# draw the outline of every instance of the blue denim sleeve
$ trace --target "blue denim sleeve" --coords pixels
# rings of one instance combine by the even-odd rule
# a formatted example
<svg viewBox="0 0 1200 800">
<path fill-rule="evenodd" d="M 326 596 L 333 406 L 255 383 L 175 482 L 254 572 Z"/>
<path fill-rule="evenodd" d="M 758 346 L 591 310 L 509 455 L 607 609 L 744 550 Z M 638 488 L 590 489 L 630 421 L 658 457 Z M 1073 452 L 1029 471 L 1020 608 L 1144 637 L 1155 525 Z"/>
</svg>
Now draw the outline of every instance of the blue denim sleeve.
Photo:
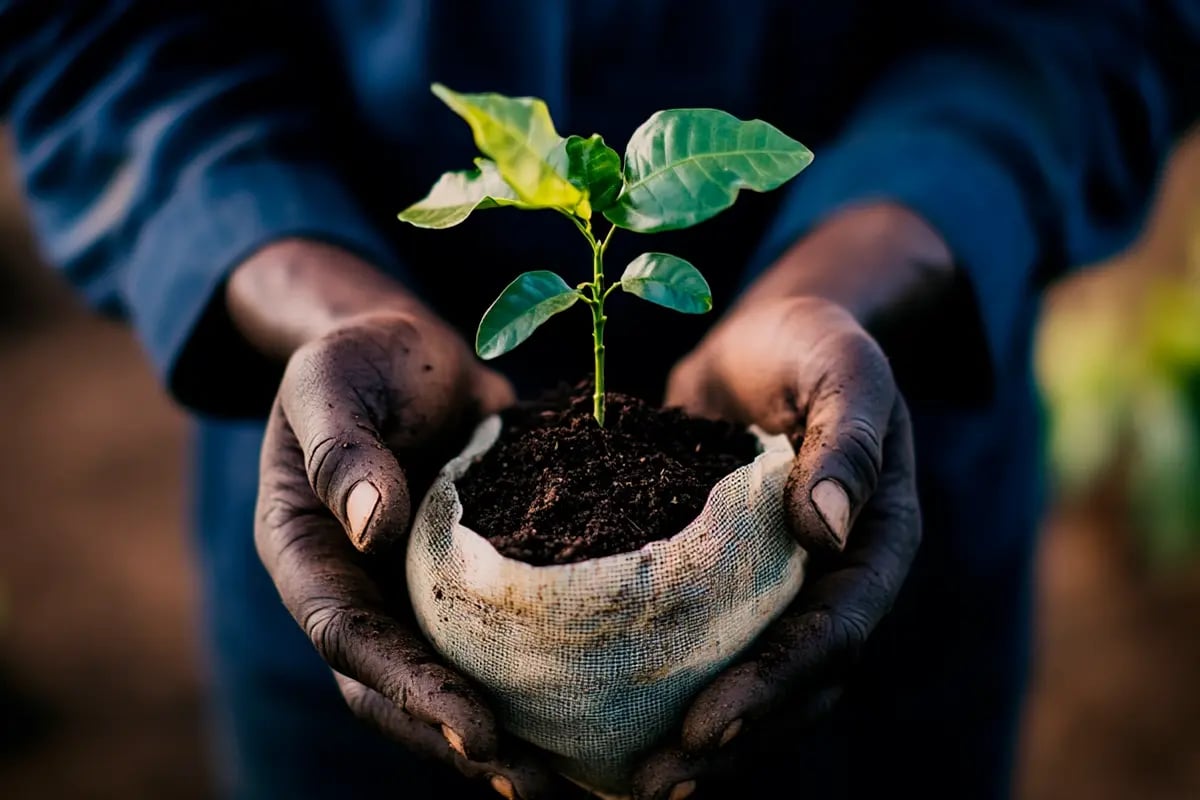
<svg viewBox="0 0 1200 800">
<path fill-rule="evenodd" d="M 302 78 L 230 4 L 193 2 L 130 2 L 62 4 L 0 0 L 0 111 L 10 122 L 34 226 L 48 261 L 60 269 L 94 307 L 131 322 L 158 373 L 181 401 L 201 410 L 234 408 L 237 399 L 216 396 L 224 382 L 180 373 L 181 356 L 190 349 L 230 269 L 265 244 L 288 236 L 304 236 L 341 244 L 394 271 L 388 244 L 362 213 L 322 146 L 319 114 L 305 99 Z M 209 372 L 233 366 L 215 363 L 216 355 L 201 362 Z"/>
<path fill-rule="evenodd" d="M 1070 267 L 1098 261 L 1127 245 L 1138 232 L 1170 141 L 1192 108 L 1182 108 L 1183 92 L 1196 73 L 1169 62 L 1188 41 L 1194 54 L 1200 47 L 1199 16 L 1182 1 L 1170 19 L 1157 3 L 1060 0 L 1041 4 L 963 3 L 917 18 L 905 35 L 905 53 L 872 85 L 837 138 L 817 151 L 813 165 L 795 181 L 748 272 L 750 280 L 810 229 L 842 207 L 877 199 L 899 202 L 920 214 L 944 237 L 973 290 L 992 365 L 1008 364 L 1030 318 L 1029 309 L 1046 281 Z M 1178 41 L 1166 43 L 1166 31 Z"/>
</svg>

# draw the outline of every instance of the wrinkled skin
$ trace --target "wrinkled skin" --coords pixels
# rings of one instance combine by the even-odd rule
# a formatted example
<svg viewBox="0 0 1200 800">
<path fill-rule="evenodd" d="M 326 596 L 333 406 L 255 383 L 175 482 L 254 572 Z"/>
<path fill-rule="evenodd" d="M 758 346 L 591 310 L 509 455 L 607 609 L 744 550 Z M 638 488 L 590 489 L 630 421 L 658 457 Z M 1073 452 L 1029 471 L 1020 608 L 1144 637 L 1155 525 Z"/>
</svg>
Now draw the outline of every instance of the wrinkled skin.
<svg viewBox="0 0 1200 800">
<path fill-rule="evenodd" d="M 468 681 L 441 664 L 409 619 L 396 617 L 359 555 L 394 544 L 387 539 L 408 527 L 412 501 L 401 461 L 434 444 L 437 433 L 461 426 L 511 401 L 511 388 L 498 376 L 477 366 L 460 341 L 404 315 L 375 315 L 353 321 L 297 351 L 290 362 L 265 437 L 256 539 L 260 553 L 287 606 L 333 670 L 350 708 L 411 750 L 447 761 L 470 778 L 505 779 L 515 796 L 537 798 L 576 793 L 544 771 L 536 754 L 503 742 L 495 718 Z M 840 677 L 896 595 L 919 541 L 920 527 L 914 487 L 911 436 L 905 410 L 880 349 L 846 312 L 825 301 L 805 299 L 774 304 L 732 319 L 674 371 L 667 400 L 694 413 L 756 423 L 769 431 L 805 436 L 786 487 L 788 520 L 801 543 L 830 566 L 808 582 L 794 606 L 760 639 L 751 658 L 726 672 L 695 700 L 675 745 L 651 756 L 636 778 L 637 798 L 661 798 L 727 762 L 736 763 L 738 738 L 721 748 L 726 732 L 769 724 L 769 709 L 787 706 L 790 724 L 825 713 L 837 696 Z M 825 478 L 835 480 L 848 497 L 847 545 L 812 502 L 812 489 Z M 348 512 L 351 496 L 364 480 L 381 495 L 364 524 Z M 461 754 L 447 744 L 447 737 L 461 741 Z"/>
<path fill-rule="evenodd" d="M 265 352 L 291 353 L 268 421 L 261 458 L 255 540 L 259 555 L 287 608 L 334 673 L 350 710 L 414 753 L 444 763 L 504 794 L 528 799 L 581 793 L 545 768 L 539 755 L 501 733 L 494 715 L 470 681 L 443 664 L 424 639 L 410 613 L 389 599 L 407 594 L 393 574 L 379 581 L 366 556 L 401 549 L 421 485 L 414 475 L 429 475 L 460 447 L 478 419 L 514 401 L 509 382 L 481 365 L 458 334 L 396 289 L 376 286 L 360 295 L 339 292 L 346 282 L 368 287 L 378 273 L 348 254 L 319 245 L 292 243 L 244 265 L 231 283 L 230 313 L 249 341 Z"/>
<path fill-rule="evenodd" d="M 415 753 L 445 761 L 468 777 L 489 781 L 497 790 L 526 798 L 569 794 L 570 788 L 540 766 L 540 759 L 502 736 L 494 715 L 469 681 L 441 663 L 420 633 L 412 616 L 396 612 L 361 555 L 391 549 L 409 526 L 414 499 L 405 465 L 443 460 L 462 442 L 451 435 L 469 429 L 479 417 L 512 402 L 512 389 L 499 375 L 479 367 L 460 340 L 439 324 L 399 314 L 381 314 L 353 320 L 298 350 L 290 361 L 269 421 L 263 448 L 255 537 L 258 551 L 285 604 L 334 673 L 345 700 L 355 713 Z M 403 586 L 388 585 L 389 597 L 404 593 Z"/>
<path fill-rule="evenodd" d="M 349 708 L 402 745 L 489 784 L 501 795 L 528 799 L 579 796 L 580 791 L 545 768 L 542 754 L 501 733 L 494 715 L 469 681 L 440 662 L 400 603 L 391 603 L 365 563 L 364 554 L 397 547 L 408 530 L 421 478 L 452 455 L 478 417 L 513 402 L 512 389 L 499 375 L 481 366 L 458 335 L 373 267 L 337 248 L 297 240 L 270 247 L 238 268 L 230 282 L 227 305 L 238 331 L 259 351 L 288 361 L 270 418 L 263 448 L 255 536 L 260 555 L 285 604 L 334 672 Z M 951 273 L 944 244 L 922 223 L 900 208 L 872 206 L 843 213 L 797 244 L 671 373 L 666 401 L 696 414 L 756 424 L 802 443 L 786 485 L 788 522 L 793 533 L 812 556 L 809 576 L 797 599 L 740 660 L 698 695 L 685 716 L 680 736 L 649 755 L 634 778 L 634 800 L 679 799 L 700 791 L 711 776 L 738 768 L 762 737 L 790 737 L 833 707 L 856 656 L 899 592 L 921 539 L 910 423 L 886 357 L 860 323 L 910 302 L 924 310 L 941 302 L 938 293 L 924 290 Z"/>
<path fill-rule="evenodd" d="M 785 433 L 801 443 L 786 484 L 785 510 L 792 533 L 813 557 L 809 578 L 791 607 L 757 640 L 751 652 L 702 691 L 686 713 L 680 738 L 649 756 L 633 781 L 637 800 L 677 799 L 703 784 L 705 777 L 734 768 L 758 736 L 783 739 L 829 711 L 841 693 L 841 684 L 873 629 L 890 609 L 916 553 L 921 535 L 910 422 L 882 351 L 850 315 L 837 305 L 811 297 L 760 303 L 727 319 L 670 377 L 667 402 L 697 414 L 756 424 L 772 433 Z"/>
<path fill-rule="evenodd" d="M 634 778 L 634 800 L 701 798 L 708 780 L 730 774 L 749 789 L 747 768 L 756 753 L 790 743 L 803 748 L 803 736 L 835 706 L 868 638 L 896 600 L 919 546 L 921 529 L 910 418 L 883 348 L 865 329 L 888 331 L 896 338 L 882 343 L 890 352 L 906 349 L 925 355 L 917 363 L 946 356 L 945 341 L 962 342 L 961 351 L 944 360 L 958 364 L 986 363 L 986 352 L 970 350 L 979 339 L 973 301 L 942 237 L 914 212 L 890 202 L 871 202 L 838 211 L 796 243 L 748 289 L 736 306 L 670 374 L 666 402 L 697 414 L 752 423 L 801 443 L 786 485 L 785 508 L 792 533 L 811 555 L 805 584 L 789 609 L 756 641 L 749 652 L 697 695 L 685 715 L 679 735 L 648 755 Z M 974 397 L 983 391 L 964 370 L 942 370 L 934 386 L 923 372 L 904 375 L 910 388 L 948 398 L 952 392 Z"/>
</svg>

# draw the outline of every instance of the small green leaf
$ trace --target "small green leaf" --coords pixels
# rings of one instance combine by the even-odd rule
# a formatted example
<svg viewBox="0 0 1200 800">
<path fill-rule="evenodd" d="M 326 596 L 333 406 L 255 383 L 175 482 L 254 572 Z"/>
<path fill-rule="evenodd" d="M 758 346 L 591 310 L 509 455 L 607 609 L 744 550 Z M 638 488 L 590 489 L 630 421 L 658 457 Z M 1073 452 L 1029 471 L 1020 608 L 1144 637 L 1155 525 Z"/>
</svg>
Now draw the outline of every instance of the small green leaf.
<svg viewBox="0 0 1200 800">
<path fill-rule="evenodd" d="M 562 155 L 564 140 L 556 131 L 545 102 L 533 97 L 512 98 L 493 93 L 477 94 L 459 94 L 440 84 L 433 84 L 432 92 L 471 126 L 476 146 L 495 162 L 500 173 L 521 200 L 533 207 L 562 209 L 587 219 L 592 215 L 586 195 L 566 178 Z"/>
<path fill-rule="evenodd" d="M 685 260 L 666 253 L 643 253 L 628 265 L 620 280 L 622 290 L 654 303 L 685 313 L 694 314 L 706 313 L 712 309 L 711 291 L 706 280 L 694 266 Z"/>
<path fill-rule="evenodd" d="M 587 138 L 573 135 L 566 138 L 566 151 L 568 158 L 568 178 L 579 188 L 587 191 L 592 210 L 597 213 L 611 206 L 621 191 L 622 183 L 620 155 L 605 144 L 599 133 Z"/>
<path fill-rule="evenodd" d="M 762 120 L 743 121 L 727 113 L 712 109 L 676 109 L 657 112 L 635 131 L 627 147 L 624 168 L 625 189 L 615 205 L 605 211 L 605 216 L 618 227 L 645 233 L 686 228 L 710 218 L 733 204 L 740 189 L 769 192 L 792 178 L 813 161 L 810 150 Z"/>
<path fill-rule="evenodd" d="M 485 313 L 478 328 L 475 350 L 482 359 L 492 359 L 513 349 L 527 339 L 535 330 L 552 316 L 569 308 L 583 296 L 555 273 L 543 270 L 523 273 L 506 287 Z"/>
<path fill-rule="evenodd" d="M 435 184 L 426 197 L 399 214 L 399 219 L 422 228 L 444 229 L 457 225 L 465 220 L 474 210 L 506 206 L 529 208 L 533 207 L 518 199 L 512 188 L 504 181 L 494 163 L 488 159 L 476 159 L 477 169 L 445 173 Z"/>
</svg>

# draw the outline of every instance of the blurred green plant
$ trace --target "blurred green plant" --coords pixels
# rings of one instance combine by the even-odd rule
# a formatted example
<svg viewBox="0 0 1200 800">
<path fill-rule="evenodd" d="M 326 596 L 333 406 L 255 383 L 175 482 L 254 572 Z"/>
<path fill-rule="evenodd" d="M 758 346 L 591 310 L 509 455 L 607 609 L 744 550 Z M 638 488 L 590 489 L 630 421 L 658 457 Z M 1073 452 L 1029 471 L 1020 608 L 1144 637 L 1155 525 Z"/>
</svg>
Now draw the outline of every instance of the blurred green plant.
<svg viewBox="0 0 1200 800">
<path fill-rule="evenodd" d="M 1150 563 L 1163 567 L 1200 554 L 1200 226 L 1191 226 L 1198 233 L 1184 274 L 1156 277 L 1131 308 L 1131 293 L 1116 285 L 1101 301 L 1047 315 L 1040 333 L 1038 372 L 1048 411 L 1050 461 L 1060 493 L 1079 496 L 1113 479 L 1125 496 L 1130 515 L 1129 523 L 1140 538 L 1141 549 Z"/>
</svg>

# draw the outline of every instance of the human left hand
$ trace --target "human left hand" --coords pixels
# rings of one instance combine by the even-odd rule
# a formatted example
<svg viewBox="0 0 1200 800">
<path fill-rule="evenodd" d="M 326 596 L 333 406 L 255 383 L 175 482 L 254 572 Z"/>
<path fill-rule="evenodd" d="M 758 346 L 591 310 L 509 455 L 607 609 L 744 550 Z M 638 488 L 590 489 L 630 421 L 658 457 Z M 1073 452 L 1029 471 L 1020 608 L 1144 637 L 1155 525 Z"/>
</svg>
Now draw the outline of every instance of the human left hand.
<svg viewBox="0 0 1200 800">
<path fill-rule="evenodd" d="M 800 446 L 786 484 L 785 508 L 790 530 L 811 555 L 809 579 L 789 609 L 763 633 L 747 655 L 705 687 L 686 712 L 680 739 L 652 753 L 634 777 L 635 800 L 680 800 L 704 785 L 706 777 L 738 767 L 747 733 L 814 720 L 830 710 L 857 655 L 897 597 L 921 539 L 910 420 L 884 353 L 853 317 L 838 304 L 811 296 L 754 302 L 722 321 L 670 375 L 666 403 L 702 416 L 719 417 L 790 435 Z"/>
</svg>

